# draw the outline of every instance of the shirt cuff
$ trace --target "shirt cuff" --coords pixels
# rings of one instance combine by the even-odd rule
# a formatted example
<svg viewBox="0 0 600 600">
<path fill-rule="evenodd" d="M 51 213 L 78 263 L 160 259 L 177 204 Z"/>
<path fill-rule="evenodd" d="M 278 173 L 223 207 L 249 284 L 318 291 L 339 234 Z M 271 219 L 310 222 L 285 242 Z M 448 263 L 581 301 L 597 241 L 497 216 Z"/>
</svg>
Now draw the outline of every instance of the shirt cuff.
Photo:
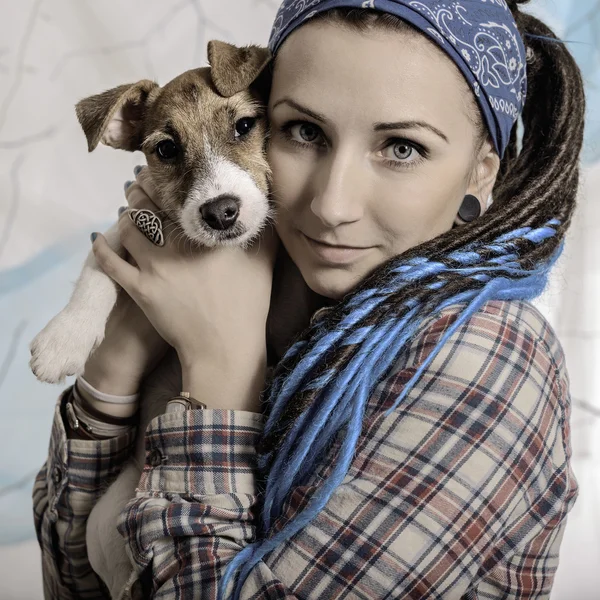
<svg viewBox="0 0 600 600">
<path fill-rule="evenodd" d="M 67 486 L 71 489 L 88 493 L 94 493 L 106 485 L 106 480 L 119 472 L 130 455 L 135 437 L 135 426 L 120 436 L 103 440 L 88 440 L 68 439 L 66 431 L 67 424 L 63 419 L 65 404 L 71 399 L 72 385 L 60 395 L 56 403 L 49 447 L 49 467 L 47 471 L 49 495 L 52 500 L 50 508 L 54 512 L 61 495 Z"/>
<path fill-rule="evenodd" d="M 148 496 L 166 492 L 188 496 L 227 494 L 256 494 L 255 478 L 257 467 L 256 446 L 264 427 L 264 418 L 262 414 L 248 411 L 217 409 L 205 409 L 163 414 L 153 419 L 146 429 L 145 446 L 145 464 L 137 492 Z"/>
</svg>

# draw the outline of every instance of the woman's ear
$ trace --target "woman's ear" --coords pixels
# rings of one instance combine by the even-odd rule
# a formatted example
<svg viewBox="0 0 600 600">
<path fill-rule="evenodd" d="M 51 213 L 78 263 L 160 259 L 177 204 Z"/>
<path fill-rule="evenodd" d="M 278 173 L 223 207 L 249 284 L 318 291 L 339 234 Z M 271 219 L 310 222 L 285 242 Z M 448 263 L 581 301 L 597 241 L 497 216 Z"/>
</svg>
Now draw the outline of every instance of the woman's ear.
<svg viewBox="0 0 600 600">
<path fill-rule="evenodd" d="M 479 152 L 472 170 L 469 184 L 465 192 L 465 195 L 469 194 L 474 196 L 479 200 L 481 208 L 481 215 L 483 215 L 487 209 L 487 201 L 492 193 L 500 166 L 500 159 L 490 139 L 488 137 Z M 454 221 L 456 225 L 462 225 L 466 223 L 458 215 Z"/>
</svg>

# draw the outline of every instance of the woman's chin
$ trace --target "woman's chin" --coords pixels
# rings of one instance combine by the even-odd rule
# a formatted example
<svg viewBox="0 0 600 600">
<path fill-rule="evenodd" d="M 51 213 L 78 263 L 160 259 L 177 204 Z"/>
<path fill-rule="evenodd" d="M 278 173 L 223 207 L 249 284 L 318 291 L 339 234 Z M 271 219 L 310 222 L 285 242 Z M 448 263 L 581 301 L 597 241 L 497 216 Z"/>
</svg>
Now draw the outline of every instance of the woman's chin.
<svg viewBox="0 0 600 600">
<path fill-rule="evenodd" d="M 305 272 L 304 269 L 300 268 L 304 279 L 309 288 L 315 293 L 319 295 L 334 301 L 339 301 L 355 287 L 357 283 L 356 276 L 346 271 L 322 270 L 315 271 L 311 269 L 310 272 Z"/>
</svg>

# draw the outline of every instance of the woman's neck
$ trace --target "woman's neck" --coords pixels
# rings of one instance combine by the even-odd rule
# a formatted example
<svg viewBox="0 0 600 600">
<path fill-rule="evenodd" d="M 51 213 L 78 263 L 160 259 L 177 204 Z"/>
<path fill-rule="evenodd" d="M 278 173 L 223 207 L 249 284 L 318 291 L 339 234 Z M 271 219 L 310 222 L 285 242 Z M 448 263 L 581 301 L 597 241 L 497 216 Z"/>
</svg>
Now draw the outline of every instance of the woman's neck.
<svg viewBox="0 0 600 600">
<path fill-rule="evenodd" d="M 314 312 L 323 306 L 335 304 L 334 300 L 318 294 L 311 290 L 304 280 L 298 268 L 289 256 L 284 247 L 281 243 L 275 263 L 270 309 L 267 321 L 267 342 L 269 350 L 269 364 L 279 360 L 297 335 L 307 327 Z"/>
</svg>

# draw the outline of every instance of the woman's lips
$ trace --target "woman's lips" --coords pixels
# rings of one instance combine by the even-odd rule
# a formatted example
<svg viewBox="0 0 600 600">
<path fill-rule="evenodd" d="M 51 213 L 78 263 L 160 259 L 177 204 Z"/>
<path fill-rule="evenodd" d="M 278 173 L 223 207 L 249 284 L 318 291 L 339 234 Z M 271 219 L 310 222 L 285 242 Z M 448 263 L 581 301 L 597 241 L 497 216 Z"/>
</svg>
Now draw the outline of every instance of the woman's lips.
<svg viewBox="0 0 600 600">
<path fill-rule="evenodd" d="M 353 262 L 373 248 L 351 248 L 338 246 L 336 247 L 320 243 L 301 233 L 309 248 L 319 259 L 332 264 L 347 264 Z"/>
</svg>

